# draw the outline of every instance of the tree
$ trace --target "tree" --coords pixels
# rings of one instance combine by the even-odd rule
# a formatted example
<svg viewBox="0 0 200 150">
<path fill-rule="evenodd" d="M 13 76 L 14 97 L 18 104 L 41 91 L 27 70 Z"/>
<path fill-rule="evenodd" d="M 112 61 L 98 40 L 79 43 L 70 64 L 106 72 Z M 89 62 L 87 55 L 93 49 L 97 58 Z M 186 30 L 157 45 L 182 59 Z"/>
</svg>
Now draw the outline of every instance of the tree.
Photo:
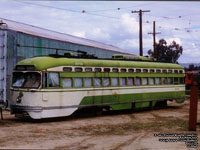
<svg viewBox="0 0 200 150">
<path fill-rule="evenodd" d="M 178 63 L 177 61 L 178 59 L 181 55 L 183 51 L 183 50 L 182 46 L 181 46 L 174 41 L 168 46 L 167 47 L 167 42 L 163 39 L 159 40 L 159 43 L 156 43 L 157 57 L 156 55 L 157 61 L 165 62 Z M 155 56 L 154 55 L 154 53 L 151 49 L 148 51 L 148 55 L 151 57 Z"/>
</svg>

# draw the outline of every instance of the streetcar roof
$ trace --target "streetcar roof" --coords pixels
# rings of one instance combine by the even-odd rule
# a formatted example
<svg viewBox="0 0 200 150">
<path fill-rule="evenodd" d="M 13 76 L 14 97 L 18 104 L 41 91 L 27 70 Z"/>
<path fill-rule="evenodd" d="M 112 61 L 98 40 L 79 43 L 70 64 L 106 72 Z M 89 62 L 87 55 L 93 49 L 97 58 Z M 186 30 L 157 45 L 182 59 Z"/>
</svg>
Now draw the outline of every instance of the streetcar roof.
<svg viewBox="0 0 200 150">
<path fill-rule="evenodd" d="M 33 65 L 35 68 L 35 70 L 40 70 L 38 71 L 47 70 L 45 69 L 61 66 L 77 66 L 100 67 L 116 67 L 135 68 L 151 68 L 170 69 L 183 69 L 183 67 L 177 64 L 167 63 L 151 62 L 133 61 L 116 60 L 112 60 L 94 59 L 90 59 L 72 58 L 56 58 L 48 56 L 43 56 L 39 57 L 35 57 L 23 60 L 17 63 L 17 65 Z"/>
</svg>

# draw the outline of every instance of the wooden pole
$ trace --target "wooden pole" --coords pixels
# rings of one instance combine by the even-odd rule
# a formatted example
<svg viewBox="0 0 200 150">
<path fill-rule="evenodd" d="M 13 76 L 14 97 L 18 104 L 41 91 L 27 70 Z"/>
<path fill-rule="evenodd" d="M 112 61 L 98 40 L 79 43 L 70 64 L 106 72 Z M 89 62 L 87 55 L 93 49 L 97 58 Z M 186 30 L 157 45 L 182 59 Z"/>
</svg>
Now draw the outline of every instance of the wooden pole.
<svg viewBox="0 0 200 150">
<path fill-rule="evenodd" d="M 197 79 L 197 75 L 196 73 L 192 75 L 192 86 L 190 90 L 190 103 L 189 118 L 189 131 L 196 131 L 197 119 L 197 115 L 198 99 L 198 92 Z"/>
</svg>

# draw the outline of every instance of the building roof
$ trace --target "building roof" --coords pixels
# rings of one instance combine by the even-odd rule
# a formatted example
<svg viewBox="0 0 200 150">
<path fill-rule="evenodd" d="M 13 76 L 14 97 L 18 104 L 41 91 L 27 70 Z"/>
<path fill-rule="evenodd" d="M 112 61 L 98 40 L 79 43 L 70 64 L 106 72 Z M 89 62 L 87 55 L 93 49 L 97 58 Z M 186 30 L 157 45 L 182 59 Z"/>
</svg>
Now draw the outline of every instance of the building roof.
<svg viewBox="0 0 200 150">
<path fill-rule="evenodd" d="M 112 45 L 110 45 L 95 41 L 79 37 L 54 31 L 31 25 L 26 24 L 10 20 L 2 18 L 0 18 L 0 22 L 6 24 L 4 27 L 6 26 L 7 28 L 8 29 L 23 33 L 32 35 L 46 38 L 60 41 L 69 42 L 75 44 L 87 46 L 97 48 L 113 51 L 119 52 L 127 54 L 136 55 L 136 54 L 127 51 Z M 0 25 L 0 29 L 2 28 Z"/>
</svg>

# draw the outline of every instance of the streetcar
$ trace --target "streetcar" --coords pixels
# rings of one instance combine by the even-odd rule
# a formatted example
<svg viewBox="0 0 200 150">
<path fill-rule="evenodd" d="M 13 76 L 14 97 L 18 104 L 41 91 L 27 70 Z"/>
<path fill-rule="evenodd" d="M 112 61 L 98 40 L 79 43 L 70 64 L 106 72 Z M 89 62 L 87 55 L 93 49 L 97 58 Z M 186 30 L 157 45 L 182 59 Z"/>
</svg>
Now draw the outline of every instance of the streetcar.
<svg viewBox="0 0 200 150">
<path fill-rule="evenodd" d="M 34 119 L 50 118 L 55 117 L 60 117 L 72 115 L 76 111 L 85 108 L 95 108 L 98 110 L 106 109 L 111 110 L 136 109 L 166 104 L 168 100 L 172 101 L 173 100 L 179 103 L 183 103 L 185 95 L 184 72 L 184 68 L 177 64 L 155 62 L 154 60 L 138 58 L 140 59 L 133 59 L 137 56 L 126 57 L 122 55 L 116 55 L 111 59 L 84 58 L 68 57 L 61 57 L 52 55 L 50 56 L 40 56 L 27 59 L 18 62 L 13 71 L 13 75 L 11 91 L 11 113 L 16 115 L 27 115 Z"/>
</svg>

